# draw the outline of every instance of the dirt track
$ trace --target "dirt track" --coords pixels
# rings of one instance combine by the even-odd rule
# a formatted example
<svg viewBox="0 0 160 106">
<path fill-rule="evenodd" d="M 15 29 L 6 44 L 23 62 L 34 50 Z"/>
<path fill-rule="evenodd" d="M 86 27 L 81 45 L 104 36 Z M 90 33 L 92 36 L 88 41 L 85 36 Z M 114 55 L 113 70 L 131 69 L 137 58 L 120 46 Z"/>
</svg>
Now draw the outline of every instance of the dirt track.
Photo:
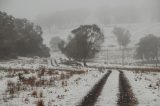
<svg viewBox="0 0 160 106">
<path fill-rule="evenodd" d="M 138 104 L 138 103 L 137 99 L 136 99 L 131 87 L 128 80 L 122 71 L 118 71 L 120 72 L 119 77 L 119 90 L 120 94 L 119 92 L 119 98 L 117 102 L 118 106 L 137 106 Z"/>
<path fill-rule="evenodd" d="M 107 80 L 112 71 L 108 71 L 100 80 L 97 84 L 95 84 L 93 88 L 91 90 L 84 98 L 80 104 L 77 106 L 94 106 L 95 102 L 96 104 L 97 99 L 99 96 L 103 88 L 103 87 Z"/>
</svg>

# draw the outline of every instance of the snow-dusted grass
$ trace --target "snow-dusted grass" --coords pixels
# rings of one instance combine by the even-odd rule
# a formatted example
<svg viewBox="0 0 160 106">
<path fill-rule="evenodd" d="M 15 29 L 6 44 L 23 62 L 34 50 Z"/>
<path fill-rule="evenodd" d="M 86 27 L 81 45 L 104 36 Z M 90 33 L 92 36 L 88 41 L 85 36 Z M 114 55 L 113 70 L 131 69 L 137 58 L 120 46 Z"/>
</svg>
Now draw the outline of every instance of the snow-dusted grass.
<svg viewBox="0 0 160 106">
<path fill-rule="evenodd" d="M 147 69 L 147 71 L 142 73 L 137 71 L 136 73 L 131 71 L 124 71 L 125 74 L 132 86 L 133 92 L 138 100 L 140 106 L 159 106 L 160 102 L 160 73 L 156 72 L 152 72 L 148 70 L 153 68 L 157 69 L 152 66 L 136 66 L 128 65 L 122 66 L 119 64 L 113 64 L 91 63 L 86 63 L 91 66 L 95 68 L 88 68 L 80 66 L 69 66 L 60 64 L 53 66 L 50 63 L 50 59 L 35 58 L 20 58 L 22 59 L 14 60 L 10 61 L 0 62 L 0 86 L 1 84 L 0 91 L 0 106 L 36 106 L 38 103 L 43 101 L 45 106 L 50 106 L 54 105 L 61 106 L 75 106 L 81 102 L 83 98 L 102 77 L 106 72 L 108 70 L 100 70 L 100 67 L 105 67 L 114 68 L 114 69 L 108 78 L 106 84 L 105 84 L 100 96 L 99 96 L 97 101 L 96 106 L 116 106 L 118 98 L 117 96 L 119 87 L 118 85 L 119 81 L 119 73 L 115 68 L 122 68 L 130 69 L 139 68 Z M 24 75 L 19 82 L 19 73 Z M 17 85 L 21 86 L 17 91 Z M 58 63 L 62 60 L 57 58 Z M 10 86 L 8 85 L 10 82 Z"/>
<path fill-rule="evenodd" d="M 130 71 L 125 71 L 125 73 L 128 78 L 130 82 L 134 93 L 138 100 L 139 106 L 159 106 L 160 102 L 160 90 L 157 84 L 159 80 L 160 76 L 160 73 L 156 72 L 148 72 L 140 73 L 142 72 L 137 73 Z"/>
<path fill-rule="evenodd" d="M 20 69 L 11 69 L 3 71 L 0 72 L 1 77 L 0 82 L 2 86 L 0 89 L 0 106 L 35 106 L 36 104 L 44 102 L 44 105 L 47 106 L 55 105 L 56 106 L 74 106 L 79 103 L 82 99 L 90 90 L 93 86 L 104 74 L 102 71 L 98 71 L 98 69 L 91 69 L 87 68 L 81 69 L 77 69 L 71 68 L 75 70 L 73 70 L 65 69 L 68 71 L 62 70 L 50 69 L 40 68 L 42 69 L 34 70 Z M 19 73 L 23 74 L 23 78 L 19 77 Z"/>
</svg>

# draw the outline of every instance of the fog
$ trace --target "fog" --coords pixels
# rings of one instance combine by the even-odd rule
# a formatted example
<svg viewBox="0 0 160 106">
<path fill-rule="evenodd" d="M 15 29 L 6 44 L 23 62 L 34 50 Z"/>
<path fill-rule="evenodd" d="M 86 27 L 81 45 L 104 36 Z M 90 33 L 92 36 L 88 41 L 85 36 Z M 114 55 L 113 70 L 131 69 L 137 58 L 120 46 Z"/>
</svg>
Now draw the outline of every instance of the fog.
<svg viewBox="0 0 160 106">
<path fill-rule="evenodd" d="M 39 24 L 45 27 L 52 26 L 60 26 L 66 24 L 73 24 L 96 23 L 111 24 L 122 23 L 126 23 L 147 22 L 159 22 L 160 20 L 160 15 L 159 11 L 160 7 L 160 1 L 158 0 L 106 0 L 0 0 L 0 10 L 19 18 L 26 18 Z"/>
</svg>

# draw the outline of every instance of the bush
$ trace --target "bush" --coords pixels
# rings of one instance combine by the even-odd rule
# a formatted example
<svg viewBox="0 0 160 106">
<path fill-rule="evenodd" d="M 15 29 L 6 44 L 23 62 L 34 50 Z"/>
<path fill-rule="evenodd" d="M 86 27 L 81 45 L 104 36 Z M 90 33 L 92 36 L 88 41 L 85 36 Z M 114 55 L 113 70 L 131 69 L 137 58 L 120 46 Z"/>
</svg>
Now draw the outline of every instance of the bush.
<svg viewBox="0 0 160 106">
<path fill-rule="evenodd" d="M 4 59 L 17 58 L 18 56 L 29 57 L 37 56 L 42 57 L 48 57 L 50 56 L 48 47 L 47 47 L 43 44 L 43 40 L 41 36 L 42 34 L 42 28 L 39 26 L 25 19 L 21 19 L 15 18 L 12 16 L 8 15 L 5 13 L 0 11 L 0 48 L 0 59 Z"/>
<path fill-rule="evenodd" d="M 31 96 L 36 97 L 37 97 L 37 91 L 33 91 L 31 95 Z"/>
</svg>

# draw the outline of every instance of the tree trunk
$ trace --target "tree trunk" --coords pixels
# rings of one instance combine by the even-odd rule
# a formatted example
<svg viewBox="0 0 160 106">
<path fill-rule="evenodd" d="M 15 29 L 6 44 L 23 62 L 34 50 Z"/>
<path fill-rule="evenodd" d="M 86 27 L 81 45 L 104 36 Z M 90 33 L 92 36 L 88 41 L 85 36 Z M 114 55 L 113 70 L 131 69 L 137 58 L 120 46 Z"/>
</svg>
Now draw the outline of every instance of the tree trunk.
<svg viewBox="0 0 160 106">
<path fill-rule="evenodd" d="M 53 63 L 52 57 L 51 59 L 51 65 L 54 66 Z"/>
<path fill-rule="evenodd" d="M 156 59 L 156 68 L 158 65 L 158 60 L 159 62 L 158 58 L 158 54 L 157 52 Z"/>
<path fill-rule="evenodd" d="M 109 50 L 107 48 L 107 66 L 109 62 Z"/>
<path fill-rule="evenodd" d="M 122 48 L 122 65 L 124 65 L 124 48 Z"/>
<path fill-rule="evenodd" d="M 86 61 L 86 59 L 83 59 L 83 63 L 85 67 L 87 66 Z"/>
</svg>

